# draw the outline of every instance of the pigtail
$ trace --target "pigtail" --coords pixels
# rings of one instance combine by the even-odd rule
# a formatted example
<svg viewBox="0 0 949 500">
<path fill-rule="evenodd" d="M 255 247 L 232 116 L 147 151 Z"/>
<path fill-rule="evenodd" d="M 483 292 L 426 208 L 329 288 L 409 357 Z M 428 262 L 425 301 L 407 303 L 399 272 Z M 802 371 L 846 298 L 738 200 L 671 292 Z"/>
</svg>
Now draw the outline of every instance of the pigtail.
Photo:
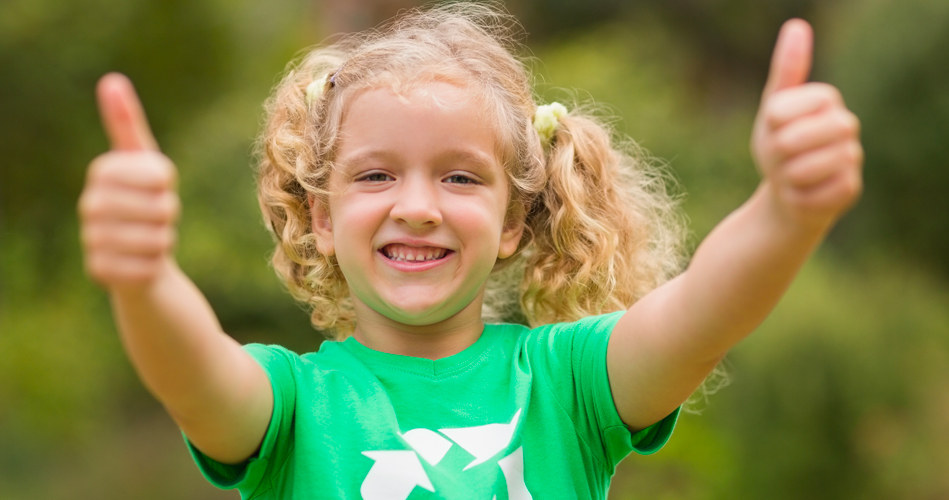
<svg viewBox="0 0 949 500">
<path fill-rule="evenodd" d="M 561 118 L 545 154 L 547 185 L 535 201 L 526 221 L 533 240 L 525 255 L 525 272 L 521 287 L 521 306 L 531 325 L 576 320 L 587 316 L 625 309 L 680 270 L 684 223 L 678 215 L 676 200 L 667 192 L 668 177 L 652 165 L 631 144 L 628 152 L 614 146 L 609 129 L 594 118 L 575 111 Z"/>
<path fill-rule="evenodd" d="M 331 79 L 343 64 L 344 54 L 332 49 L 313 51 L 288 70 L 265 104 L 265 124 L 257 144 L 258 170 L 258 201 L 267 227 L 277 244 L 271 259 L 272 265 L 294 298 L 306 304 L 311 310 L 311 321 L 316 327 L 326 331 L 341 330 L 344 335 L 354 318 L 347 285 L 334 257 L 321 254 L 317 249 L 316 238 L 311 229 L 310 204 L 324 202 L 329 169 L 317 167 L 319 162 L 326 162 L 328 145 L 323 130 L 332 111 L 326 94 L 332 90 Z"/>
</svg>

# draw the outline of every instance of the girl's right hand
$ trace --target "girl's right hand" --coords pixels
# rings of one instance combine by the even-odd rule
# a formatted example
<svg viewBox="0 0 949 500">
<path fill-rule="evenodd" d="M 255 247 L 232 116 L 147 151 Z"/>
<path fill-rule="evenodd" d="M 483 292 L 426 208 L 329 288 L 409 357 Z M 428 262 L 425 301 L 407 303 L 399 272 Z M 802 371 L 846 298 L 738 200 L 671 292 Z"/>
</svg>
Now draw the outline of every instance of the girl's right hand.
<svg viewBox="0 0 949 500">
<path fill-rule="evenodd" d="M 752 135 L 751 148 L 756 162 L 769 189 L 761 191 L 770 194 L 781 220 L 806 229 L 825 231 L 857 201 L 862 190 L 863 147 L 860 141 L 860 121 L 846 106 L 839 90 L 827 83 L 808 82 L 813 56 L 813 30 L 806 21 L 795 19 L 785 23 L 779 35 Z"/>
<path fill-rule="evenodd" d="M 176 169 L 170 160 L 159 151 L 131 82 L 123 74 L 111 73 L 100 79 L 97 89 L 98 101 L 103 124 L 111 144 L 111 150 L 93 160 L 88 168 L 86 184 L 79 201 L 80 231 L 86 271 L 97 282 L 111 291 L 123 289 L 142 289 L 151 284 L 168 266 L 176 237 L 176 222 L 180 209 L 180 203 L 176 190 Z"/>
</svg>

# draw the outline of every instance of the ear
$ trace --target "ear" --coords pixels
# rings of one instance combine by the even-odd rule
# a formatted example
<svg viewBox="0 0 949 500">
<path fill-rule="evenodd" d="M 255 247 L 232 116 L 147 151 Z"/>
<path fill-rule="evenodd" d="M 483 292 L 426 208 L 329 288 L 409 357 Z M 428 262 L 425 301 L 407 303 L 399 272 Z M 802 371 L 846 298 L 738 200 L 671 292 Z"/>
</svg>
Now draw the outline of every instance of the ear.
<svg viewBox="0 0 949 500">
<path fill-rule="evenodd" d="M 510 212 L 502 230 L 498 254 L 498 259 L 505 259 L 510 257 L 515 253 L 523 235 L 525 214 L 522 207 L 517 207 Z"/>
<path fill-rule="evenodd" d="M 311 220 L 311 229 L 317 240 L 317 249 L 322 255 L 331 256 L 335 254 L 335 249 L 332 228 L 332 223 L 328 208 L 325 203 L 317 199 L 311 194 L 308 197 Z"/>
</svg>

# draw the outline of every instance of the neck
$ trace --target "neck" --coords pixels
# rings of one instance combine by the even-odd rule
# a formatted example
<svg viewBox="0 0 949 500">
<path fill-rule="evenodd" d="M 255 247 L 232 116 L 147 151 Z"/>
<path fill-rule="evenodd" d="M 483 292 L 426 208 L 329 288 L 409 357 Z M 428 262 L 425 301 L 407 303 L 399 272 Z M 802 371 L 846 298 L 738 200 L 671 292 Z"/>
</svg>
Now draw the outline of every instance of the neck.
<svg viewBox="0 0 949 500">
<path fill-rule="evenodd" d="M 480 337 L 484 328 L 481 314 L 483 294 L 479 294 L 477 298 L 456 314 L 435 323 L 420 325 L 405 324 L 391 319 L 377 312 L 353 297 L 357 321 L 352 336 L 363 345 L 377 351 L 400 355 L 432 359 L 438 359 L 454 355 L 473 345 Z"/>
</svg>

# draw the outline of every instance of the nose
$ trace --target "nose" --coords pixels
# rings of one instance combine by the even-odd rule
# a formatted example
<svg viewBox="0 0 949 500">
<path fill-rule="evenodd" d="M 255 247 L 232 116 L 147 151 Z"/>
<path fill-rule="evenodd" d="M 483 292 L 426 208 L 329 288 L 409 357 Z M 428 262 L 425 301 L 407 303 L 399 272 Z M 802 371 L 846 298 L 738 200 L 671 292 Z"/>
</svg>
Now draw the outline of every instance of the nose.
<svg viewBox="0 0 949 500">
<path fill-rule="evenodd" d="M 398 222 L 402 222 L 414 228 L 434 227 L 442 223 L 442 215 L 439 209 L 437 187 L 430 179 L 425 179 L 418 176 L 413 176 L 403 179 L 402 185 L 398 192 L 397 198 L 390 212 L 390 217 Z"/>
</svg>

